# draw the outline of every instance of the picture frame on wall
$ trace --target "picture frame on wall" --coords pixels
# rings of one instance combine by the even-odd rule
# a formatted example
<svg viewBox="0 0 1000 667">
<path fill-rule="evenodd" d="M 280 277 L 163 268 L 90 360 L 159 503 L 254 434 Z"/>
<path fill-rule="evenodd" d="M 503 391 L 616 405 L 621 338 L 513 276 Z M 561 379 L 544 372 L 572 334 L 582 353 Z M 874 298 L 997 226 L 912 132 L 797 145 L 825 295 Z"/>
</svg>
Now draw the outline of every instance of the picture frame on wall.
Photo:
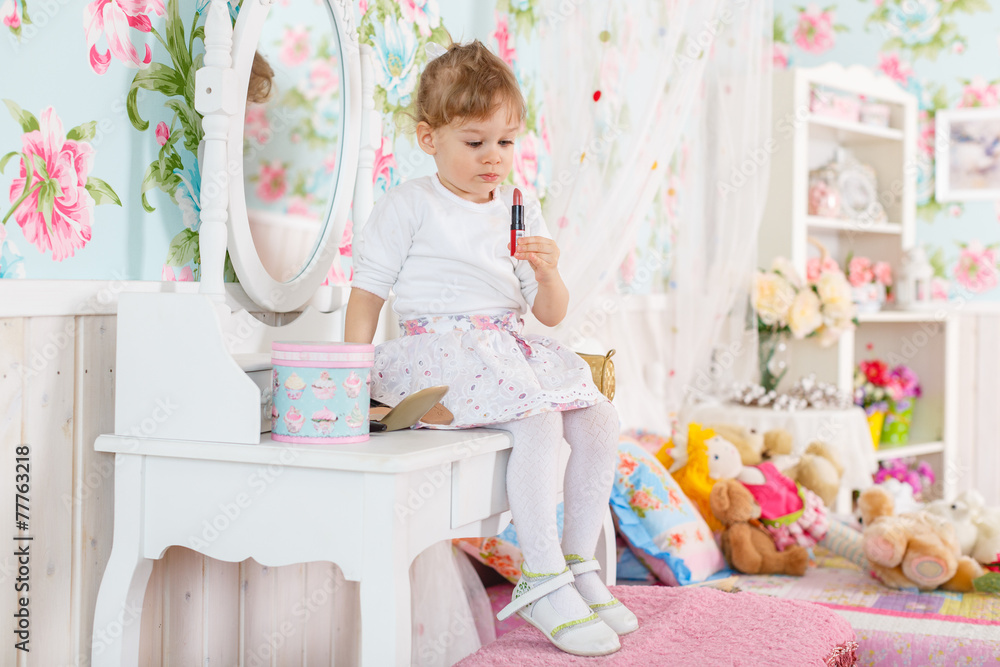
<svg viewBox="0 0 1000 667">
<path fill-rule="evenodd" d="M 935 119 L 935 195 L 938 202 L 968 200 L 1000 200 L 1000 108 L 983 108 L 951 109 L 938 111 Z"/>
</svg>

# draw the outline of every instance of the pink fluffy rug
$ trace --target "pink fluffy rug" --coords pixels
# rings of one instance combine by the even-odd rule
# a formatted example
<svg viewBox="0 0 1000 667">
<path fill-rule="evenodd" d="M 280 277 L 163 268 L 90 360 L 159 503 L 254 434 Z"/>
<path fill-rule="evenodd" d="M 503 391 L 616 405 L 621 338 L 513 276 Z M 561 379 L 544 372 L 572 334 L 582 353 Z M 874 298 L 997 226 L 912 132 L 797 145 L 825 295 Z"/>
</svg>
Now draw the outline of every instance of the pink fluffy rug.
<svg viewBox="0 0 1000 667">
<path fill-rule="evenodd" d="M 535 629 L 526 625 L 510 632 L 458 663 L 462 667 L 505 667 L 583 665 L 659 666 L 686 667 L 743 666 L 848 667 L 857 663 L 855 634 L 848 622 L 832 611 L 807 602 L 777 599 L 746 592 L 729 593 L 709 588 L 682 588 L 655 586 L 615 586 L 610 590 L 639 617 L 640 629 L 621 638 L 622 650 L 601 658 L 585 658 L 564 653 L 554 647 Z"/>
</svg>

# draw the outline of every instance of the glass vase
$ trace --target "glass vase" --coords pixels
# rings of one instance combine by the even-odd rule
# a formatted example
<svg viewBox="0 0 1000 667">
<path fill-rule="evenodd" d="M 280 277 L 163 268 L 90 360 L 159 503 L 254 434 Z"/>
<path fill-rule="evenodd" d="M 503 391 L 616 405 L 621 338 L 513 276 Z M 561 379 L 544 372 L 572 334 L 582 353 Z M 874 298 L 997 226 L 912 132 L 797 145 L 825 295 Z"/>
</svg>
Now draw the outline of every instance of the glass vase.
<svg viewBox="0 0 1000 667">
<path fill-rule="evenodd" d="M 758 362 L 760 375 L 760 383 L 766 391 L 775 390 L 787 372 L 788 368 L 788 332 L 763 330 L 759 334 Z"/>
</svg>

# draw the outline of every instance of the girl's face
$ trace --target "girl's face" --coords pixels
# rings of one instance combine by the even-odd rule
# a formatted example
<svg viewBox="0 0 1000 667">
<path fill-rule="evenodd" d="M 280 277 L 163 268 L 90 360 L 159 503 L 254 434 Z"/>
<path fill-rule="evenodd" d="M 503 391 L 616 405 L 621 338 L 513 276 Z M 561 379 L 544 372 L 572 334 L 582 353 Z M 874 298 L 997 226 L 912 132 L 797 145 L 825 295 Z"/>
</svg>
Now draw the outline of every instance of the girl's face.
<svg viewBox="0 0 1000 667">
<path fill-rule="evenodd" d="M 472 202 L 483 203 L 491 200 L 493 190 L 506 179 L 512 169 L 514 142 L 519 126 L 505 106 L 499 106 L 489 118 L 482 120 L 459 120 L 433 130 L 427 123 L 420 123 L 417 128 L 418 143 L 423 150 L 434 157 L 441 182 L 450 190 L 459 196 Z"/>
</svg>

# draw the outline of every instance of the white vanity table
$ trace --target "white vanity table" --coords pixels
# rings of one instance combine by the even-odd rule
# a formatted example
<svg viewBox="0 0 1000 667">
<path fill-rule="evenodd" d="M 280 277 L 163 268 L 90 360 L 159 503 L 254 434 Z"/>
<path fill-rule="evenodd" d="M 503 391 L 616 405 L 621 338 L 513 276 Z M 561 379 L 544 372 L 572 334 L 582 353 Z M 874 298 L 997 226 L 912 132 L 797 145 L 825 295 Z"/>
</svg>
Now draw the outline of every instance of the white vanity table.
<svg viewBox="0 0 1000 667">
<path fill-rule="evenodd" d="M 306 307 L 297 320 L 280 327 L 269 326 L 227 304 L 221 274 L 227 248 L 245 291 L 260 307 L 277 313 L 298 310 L 314 297 L 336 254 L 352 198 L 355 221 L 365 221 L 371 208 L 374 146 L 381 142 L 369 61 L 358 47 L 350 3 L 330 0 L 329 11 L 340 48 L 342 129 L 337 173 L 332 177 L 330 210 L 309 257 L 282 282 L 265 269 L 253 244 L 242 172 L 244 104 L 250 67 L 270 5 L 259 0 L 243 3 L 234 29 L 225 0 L 213 0 L 207 17 L 205 67 L 198 72 L 196 102 L 205 129 L 200 233 L 202 278 L 200 294 L 123 294 L 119 303 L 115 433 L 98 437 L 95 449 L 116 454 L 113 547 L 96 602 L 92 664 L 99 666 L 138 665 L 140 623 L 137 618 L 153 564 L 172 545 L 184 546 L 215 559 L 236 562 L 251 558 L 268 567 L 312 561 L 334 561 L 348 580 L 361 582 L 361 664 L 376 667 L 410 664 L 409 566 L 421 551 L 437 541 L 460 537 L 486 537 L 499 533 L 509 520 L 504 480 L 511 442 L 507 433 L 477 429 L 454 431 L 406 431 L 373 435 L 366 444 L 301 446 L 272 442 L 269 437 L 270 345 L 273 340 L 341 340 L 342 313 Z M 608 582 L 615 582 L 614 535 L 609 512 L 598 554 Z"/>
</svg>

